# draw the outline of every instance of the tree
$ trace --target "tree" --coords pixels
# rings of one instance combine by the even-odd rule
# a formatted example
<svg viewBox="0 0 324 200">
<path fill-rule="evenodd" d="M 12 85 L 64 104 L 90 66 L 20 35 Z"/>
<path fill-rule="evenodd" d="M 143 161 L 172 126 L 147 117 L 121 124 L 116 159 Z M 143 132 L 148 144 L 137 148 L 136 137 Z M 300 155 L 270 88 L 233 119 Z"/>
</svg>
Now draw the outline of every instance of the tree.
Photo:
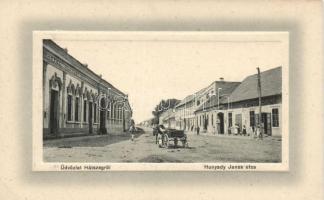
<svg viewBox="0 0 324 200">
<path fill-rule="evenodd" d="M 154 124 L 158 124 L 159 122 L 159 118 L 161 114 L 165 111 L 169 109 L 173 109 L 180 101 L 181 100 L 173 99 L 169 99 L 165 100 L 162 100 L 157 104 L 152 112 L 153 116 L 154 116 L 153 121 Z"/>
</svg>

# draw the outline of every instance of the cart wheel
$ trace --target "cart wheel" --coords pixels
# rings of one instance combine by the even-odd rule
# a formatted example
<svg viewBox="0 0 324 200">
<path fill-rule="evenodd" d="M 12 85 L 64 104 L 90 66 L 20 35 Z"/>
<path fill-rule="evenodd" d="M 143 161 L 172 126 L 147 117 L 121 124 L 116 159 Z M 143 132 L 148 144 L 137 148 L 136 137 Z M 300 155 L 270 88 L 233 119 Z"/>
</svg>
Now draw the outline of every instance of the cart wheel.
<svg viewBox="0 0 324 200">
<path fill-rule="evenodd" d="M 163 145 L 168 148 L 169 144 L 169 139 L 167 134 L 165 134 L 163 138 Z"/>
<path fill-rule="evenodd" d="M 186 144 L 187 144 L 186 140 L 183 140 L 182 143 L 182 147 L 185 148 L 186 148 Z"/>
</svg>

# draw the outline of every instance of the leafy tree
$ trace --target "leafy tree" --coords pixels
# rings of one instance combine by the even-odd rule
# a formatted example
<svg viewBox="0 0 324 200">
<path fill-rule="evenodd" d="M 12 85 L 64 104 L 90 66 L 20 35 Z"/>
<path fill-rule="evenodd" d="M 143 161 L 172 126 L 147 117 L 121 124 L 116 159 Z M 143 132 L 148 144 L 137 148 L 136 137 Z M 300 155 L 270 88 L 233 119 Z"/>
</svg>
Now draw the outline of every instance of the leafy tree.
<svg viewBox="0 0 324 200">
<path fill-rule="evenodd" d="M 157 104 L 152 112 L 153 116 L 154 116 L 153 120 L 153 124 L 158 124 L 159 122 L 159 118 L 161 114 L 165 111 L 169 109 L 173 109 L 180 101 L 181 100 L 173 99 L 168 99 L 166 100 L 162 100 Z"/>
</svg>

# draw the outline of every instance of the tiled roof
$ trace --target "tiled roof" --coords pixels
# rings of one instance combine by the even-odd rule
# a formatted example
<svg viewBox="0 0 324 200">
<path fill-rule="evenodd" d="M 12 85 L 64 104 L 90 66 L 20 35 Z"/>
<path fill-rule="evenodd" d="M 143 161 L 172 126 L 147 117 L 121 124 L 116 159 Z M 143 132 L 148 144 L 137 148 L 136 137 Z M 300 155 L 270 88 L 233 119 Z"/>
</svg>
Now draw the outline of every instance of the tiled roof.
<svg viewBox="0 0 324 200">
<path fill-rule="evenodd" d="M 282 93 L 282 67 L 278 67 L 263 72 L 262 71 L 260 75 L 261 77 L 261 89 L 262 97 L 269 96 L 278 95 Z M 256 74 L 249 76 L 243 80 L 241 84 L 233 91 L 229 98 L 230 98 L 230 102 L 237 102 L 245 100 L 258 98 L 257 81 L 257 74 Z"/>
</svg>

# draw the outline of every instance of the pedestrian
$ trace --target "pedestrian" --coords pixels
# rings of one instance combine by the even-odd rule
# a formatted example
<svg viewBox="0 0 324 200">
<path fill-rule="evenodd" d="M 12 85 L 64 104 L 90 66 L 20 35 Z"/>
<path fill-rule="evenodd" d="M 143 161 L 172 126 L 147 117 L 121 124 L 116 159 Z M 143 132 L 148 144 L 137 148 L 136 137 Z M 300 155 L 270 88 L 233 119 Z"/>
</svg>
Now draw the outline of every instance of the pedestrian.
<svg viewBox="0 0 324 200">
<path fill-rule="evenodd" d="M 255 138 L 258 138 L 260 135 L 260 125 L 257 125 L 255 129 Z"/>
<path fill-rule="evenodd" d="M 242 132 L 243 136 L 246 136 L 247 132 L 246 131 L 246 127 L 247 126 L 243 125 Z"/>
<path fill-rule="evenodd" d="M 200 127 L 198 125 L 197 130 L 197 135 L 199 135 Z"/>
<path fill-rule="evenodd" d="M 239 133 L 239 128 L 237 124 L 235 124 L 234 127 L 234 135 L 238 135 Z"/>
<path fill-rule="evenodd" d="M 164 135 L 166 131 L 165 127 L 162 125 L 158 125 L 157 129 L 158 135 L 159 147 L 163 147 L 164 145 L 163 141 L 164 139 Z"/>
<path fill-rule="evenodd" d="M 131 140 L 134 141 L 134 134 L 136 130 L 135 123 L 133 119 L 131 119 L 131 121 L 130 130 L 129 130 L 131 133 Z"/>
<path fill-rule="evenodd" d="M 217 134 L 220 134 L 220 120 L 218 117 L 216 120 Z"/>
</svg>

